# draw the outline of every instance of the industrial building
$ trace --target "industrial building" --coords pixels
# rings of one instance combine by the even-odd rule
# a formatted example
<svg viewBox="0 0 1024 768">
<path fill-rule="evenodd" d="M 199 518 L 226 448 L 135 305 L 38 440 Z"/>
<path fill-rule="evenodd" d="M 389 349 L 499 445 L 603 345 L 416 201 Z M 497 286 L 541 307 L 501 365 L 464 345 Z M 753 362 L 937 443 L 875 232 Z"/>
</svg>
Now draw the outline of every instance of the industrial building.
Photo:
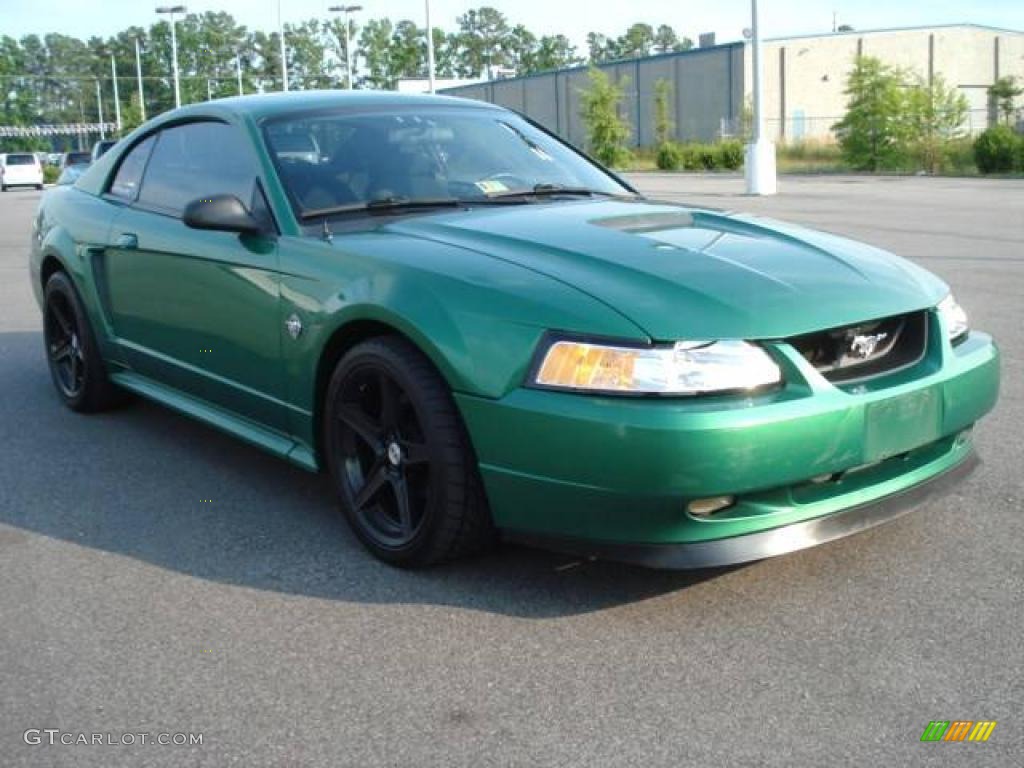
<svg viewBox="0 0 1024 768">
<path fill-rule="evenodd" d="M 873 56 L 926 80 L 940 74 L 947 84 L 961 89 L 970 106 L 966 129 L 975 133 L 987 127 L 996 117 L 988 102 L 987 89 L 1001 76 L 1015 76 L 1024 84 L 1024 32 L 966 24 L 842 32 L 771 39 L 763 42 L 766 128 L 775 141 L 830 140 L 833 126 L 845 114 L 845 82 L 858 54 Z M 623 113 L 633 127 L 632 144 L 646 147 L 654 143 L 654 92 L 658 79 L 670 80 L 676 137 L 680 140 L 696 139 L 705 141 L 738 133 L 745 105 L 750 104 L 752 60 L 750 44 L 740 42 L 599 65 L 611 78 L 625 82 Z M 589 86 L 586 66 L 447 89 L 446 94 L 488 101 L 520 111 L 577 145 L 585 143 L 585 128 L 580 117 L 580 92 Z"/>
</svg>

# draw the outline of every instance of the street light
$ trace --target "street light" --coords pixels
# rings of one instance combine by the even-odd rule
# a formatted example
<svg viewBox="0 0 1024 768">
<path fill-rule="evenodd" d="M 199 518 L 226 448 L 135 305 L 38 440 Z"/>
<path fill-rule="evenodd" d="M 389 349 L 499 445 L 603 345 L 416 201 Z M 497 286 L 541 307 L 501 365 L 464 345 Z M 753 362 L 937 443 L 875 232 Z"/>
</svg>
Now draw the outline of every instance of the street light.
<svg viewBox="0 0 1024 768">
<path fill-rule="evenodd" d="M 283 91 L 287 92 L 289 90 L 287 60 L 287 53 L 284 29 L 281 10 L 281 2 L 278 0 L 277 10 L 278 14 L 278 21 L 279 35 L 283 85 Z"/>
<path fill-rule="evenodd" d="M 103 127 L 103 95 L 99 88 L 99 82 L 97 79 L 96 84 L 96 112 L 99 117 L 99 140 L 102 141 L 106 136 L 106 132 Z"/>
<path fill-rule="evenodd" d="M 337 5 L 328 7 L 328 12 L 344 14 L 345 48 L 346 63 L 347 83 L 347 87 L 350 91 L 353 87 L 352 65 L 350 46 L 350 34 L 348 14 L 362 10 L 362 6 L 356 5 L 345 6 Z"/>
<path fill-rule="evenodd" d="M 435 58 L 434 45 L 432 33 L 430 11 L 430 0 L 425 0 L 426 20 L 426 28 L 428 63 L 428 71 L 429 91 L 431 94 L 435 93 Z"/>
<path fill-rule="evenodd" d="M 176 108 L 181 107 L 179 79 L 174 13 L 186 13 L 187 7 L 183 5 L 176 5 L 174 6 L 160 6 L 155 9 L 156 13 L 161 14 L 169 14 L 172 40 L 172 55 L 173 77 Z"/>
<path fill-rule="evenodd" d="M 122 127 L 117 77 L 116 62 L 115 56 L 111 53 L 111 65 L 113 89 L 114 98 L 116 131 L 120 134 Z"/>
<path fill-rule="evenodd" d="M 774 143 L 764 134 L 763 95 L 763 84 L 761 54 L 761 41 L 757 0 L 751 0 L 752 74 L 754 121 L 752 143 L 746 147 L 745 170 L 746 192 L 752 195 L 774 195 L 777 191 L 776 159 Z"/>
<path fill-rule="evenodd" d="M 141 119 L 143 123 L 146 121 L 146 114 L 141 63 L 139 43 L 138 37 L 135 40 L 135 53 L 137 76 L 137 82 Z"/>
</svg>

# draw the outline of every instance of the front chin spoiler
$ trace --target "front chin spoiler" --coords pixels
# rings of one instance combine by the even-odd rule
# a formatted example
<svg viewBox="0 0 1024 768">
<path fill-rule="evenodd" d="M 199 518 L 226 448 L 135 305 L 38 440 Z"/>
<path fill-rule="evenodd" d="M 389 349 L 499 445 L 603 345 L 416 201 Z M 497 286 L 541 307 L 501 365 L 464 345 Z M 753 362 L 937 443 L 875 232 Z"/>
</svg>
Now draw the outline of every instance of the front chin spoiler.
<svg viewBox="0 0 1024 768">
<path fill-rule="evenodd" d="M 851 507 L 828 515 L 772 529 L 728 538 L 679 544 L 643 544 L 580 540 L 546 536 L 514 531 L 504 531 L 507 540 L 587 558 L 625 562 L 658 569 L 698 569 L 734 565 L 768 558 L 807 548 L 857 533 L 889 521 L 921 507 L 931 500 L 943 495 L 975 471 L 981 462 L 973 451 L 954 468 L 903 491 L 870 503 Z"/>
</svg>

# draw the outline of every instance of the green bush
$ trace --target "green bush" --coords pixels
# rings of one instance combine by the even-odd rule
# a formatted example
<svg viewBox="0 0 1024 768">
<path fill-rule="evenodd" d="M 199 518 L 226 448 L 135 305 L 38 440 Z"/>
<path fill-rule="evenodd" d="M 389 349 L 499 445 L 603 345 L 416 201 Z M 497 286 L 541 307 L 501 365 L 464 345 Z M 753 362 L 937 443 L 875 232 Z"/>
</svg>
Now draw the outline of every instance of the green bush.
<svg viewBox="0 0 1024 768">
<path fill-rule="evenodd" d="M 985 173 L 997 173 L 1013 171 L 1015 164 L 1019 163 L 1021 138 L 1007 125 L 997 125 L 981 133 L 974 143 L 974 151 L 975 161 L 980 172 Z"/>
<path fill-rule="evenodd" d="M 683 151 L 679 144 L 671 141 L 664 141 L 658 147 L 656 157 L 656 164 L 659 169 L 669 171 L 674 171 L 679 169 L 683 164 Z"/>
<path fill-rule="evenodd" d="M 714 170 L 718 165 L 718 152 L 714 144 L 697 144 L 696 149 L 701 167 L 706 170 Z"/>
<path fill-rule="evenodd" d="M 700 145 L 693 143 L 688 143 L 681 146 L 682 156 L 682 166 L 684 170 L 690 171 L 703 170 L 703 166 L 699 149 Z"/>
<path fill-rule="evenodd" d="M 973 141 L 968 138 L 959 138 L 948 141 L 945 148 L 945 157 L 941 170 L 955 174 L 972 174 L 977 172 L 973 145 Z"/>
<path fill-rule="evenodd" d="M 47 163 L 43 168 L 44 183 L 49 184 L 55 183 L 60 174 L 60 169 Z"/>
<path fill-rule="evenodd" d="M 744 162 L 744 149 L 742 143 L 736 140 L 723 140 L 718 144 L 719 160 L 719 166 L 724 169 L 732 170 L 736 170 L 742 167 Z"/>
<path fill-rule="evenodd" d="M 1016 169 L 1018 171 L 1024 173 L 1024 136 L 1018 136 L 1018 147 Z"/>
</svg>

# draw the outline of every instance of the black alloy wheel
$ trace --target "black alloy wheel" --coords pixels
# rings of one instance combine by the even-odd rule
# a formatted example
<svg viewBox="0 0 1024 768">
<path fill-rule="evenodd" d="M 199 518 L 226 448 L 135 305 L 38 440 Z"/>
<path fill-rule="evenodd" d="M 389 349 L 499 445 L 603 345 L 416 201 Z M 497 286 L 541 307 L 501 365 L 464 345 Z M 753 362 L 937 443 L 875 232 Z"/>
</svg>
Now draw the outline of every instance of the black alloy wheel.
<svg viewBox="0 0 1024 768">
<path fill-rule="evenodd" d="M 63 403 L 73 410 L 81 412 L 92 412 L 104 410 L 119 403 L 124 395 L 109 380 L 101 354 L 86 313 L 72 281 L 66 273 L 59 271 L 49 277 L 44 288 L 43 333 L 47 361 L 56 390 Z"/>
<path fill-rule="evenodd" d="M 325 441 L 328 462 L 346 516 L 362 543 L 376 556 L 394 565 L 419 566 L 450 559 L 481 549 L 490 540 L 492 529 L 477 474 L 475 457 L 447 386 L 427 358 L 403 338 L 382 337 L 355 346 L 338 364 L 328 390 Z"/>
</svg>

